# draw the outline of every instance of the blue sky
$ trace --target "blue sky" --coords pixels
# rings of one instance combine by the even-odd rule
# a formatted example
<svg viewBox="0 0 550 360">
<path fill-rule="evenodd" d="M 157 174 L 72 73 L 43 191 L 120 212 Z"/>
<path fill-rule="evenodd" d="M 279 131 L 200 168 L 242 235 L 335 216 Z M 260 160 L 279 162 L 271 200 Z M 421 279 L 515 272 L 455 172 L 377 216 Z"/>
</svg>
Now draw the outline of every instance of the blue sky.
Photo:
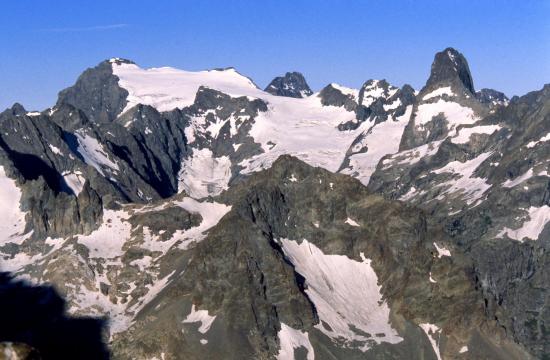
<svg viewBox="0 0 550 360">
<path fill-rule="evenodd" d="M 83 70 L 105 59 L 116 56 L 132 59 L 143 67 L 172 66 L 188 70 L 233 66 L 252 79 L 262 88 L 274 77 L 290 70 L 302 71 L 313 90 L 317 90 L 331 81 L 356 88 L 369 78 L 384 78 L 396 85 L 407 83 L 418 89 L 426 82 L 434 53 L 448 46 L 455 47 L 465 55 L 469 62 L 476 88 L 489 87 L 503 91 L 508 95 L 520 95 L 539 88 L 550 79 L 550 1 L 447 1 L 443 0 L 401 1 L 306 0 L 194 1 L 102 1 L 66 1 L 10 0 L 0 2 L 0 110 L 18 101 L 30 110 L 40 110 L 55 103 L 58 91 L 72 84 Z"/>
</svg>

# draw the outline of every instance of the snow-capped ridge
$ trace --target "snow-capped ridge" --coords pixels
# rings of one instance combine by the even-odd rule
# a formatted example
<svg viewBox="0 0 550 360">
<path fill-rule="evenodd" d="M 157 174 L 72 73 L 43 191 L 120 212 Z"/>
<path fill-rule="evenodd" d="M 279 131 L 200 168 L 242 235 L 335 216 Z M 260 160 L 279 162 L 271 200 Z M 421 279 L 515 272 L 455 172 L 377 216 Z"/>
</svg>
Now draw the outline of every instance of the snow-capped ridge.
<svg viewBox="0 0 550 360">
<path fill-rule="evenodd" d="M 253 81 L 239 73 L 233 68 L 209 70 L 194 72 L 181 70 L 171 67 L 164 67 L 144 69 L 134 64 L 118 63 L 113 63 L 113 74 L 118 77 L 120 86 L 128 91 L 127 104 L 123 112 L 138 104 L 151 105 L 161 112 L 189 106 L 194 103 L 196 93 L 201 86 L 208 87 L 225 93 L 232 96 L 243 96 L 260 97 L 263 92 L 255 85 Z"/>
</svg>

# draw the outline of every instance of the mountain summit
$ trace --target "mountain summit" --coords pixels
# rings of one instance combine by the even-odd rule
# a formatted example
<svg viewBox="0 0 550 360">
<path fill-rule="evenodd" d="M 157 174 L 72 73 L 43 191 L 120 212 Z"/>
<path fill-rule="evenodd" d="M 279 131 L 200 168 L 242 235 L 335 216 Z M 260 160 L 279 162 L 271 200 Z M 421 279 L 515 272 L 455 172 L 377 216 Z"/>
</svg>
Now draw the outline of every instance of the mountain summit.
<svg viewBox="0 0 550 360">
<path fill-rule="evenodd" d="M 273 95 L 290 97 L 299 98 L 303 98 L 309 96 L 313 93 L 307 83 L 304 77 L 301 73 L 297 72 L 288 72 L 282 77 L 278 77 L 274 78 L 271 82 L 265 89 L 265 91 Z"/>
<path fill-rule="evenodd" d="M 475 94 L 473 81 L 467 61 L 463 55 L 453 48 L 449 47 L 442 51 L 437 53 L 431 67 L 431 71 L 430 76 L 425 86 L 435 88 L 442 84 L 446 84 L 461 85 L 471 93 Z"/>
</svg>

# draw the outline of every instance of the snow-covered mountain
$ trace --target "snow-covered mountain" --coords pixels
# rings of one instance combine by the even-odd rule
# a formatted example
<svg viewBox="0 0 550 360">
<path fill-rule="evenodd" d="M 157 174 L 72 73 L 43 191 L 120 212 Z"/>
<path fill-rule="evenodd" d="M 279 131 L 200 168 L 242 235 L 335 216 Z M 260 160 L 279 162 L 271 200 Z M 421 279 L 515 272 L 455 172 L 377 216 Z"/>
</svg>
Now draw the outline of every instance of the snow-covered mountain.
<svg viewBox="0 0 550 360">
<path fill-rule="evenodd" d="M 28 112 L 18 103 L 0 114 L 0 243 L 0 269 L 35 284 L 51 284 L 67 303 L 67 316 L 105 318 L 106 341 L 114 358 L 267 358 L 289 359 L 430 358 L 439 359 L 472 358 L 517 359 L 542 357 L 549 352 L 545 323 L 550 322 L 547 304 L 550 281 L 546 270 L 550 215 L 549 177 L 550 87 L 509 100 L 496 90 L 484 89 L 476 93 L 466 58 L 450 47 L 436 55 L 427 84 L 417 92 L 408 85 L 398 88 L 383 80 L 367 80 L 359 90 L 332 83 L 313 94 L 301 73 L 290 72 L 273 80 L 264 90 L 232 68 L 192 72 L 167 67 L 144 69 L 129 60 L 113 58 L 85 71 L 73 86 L 60 92 L 56 105 L 41 112 Z M 19 333 L 19 340 L 40 349 L 39 344 Z"/>
</svg>

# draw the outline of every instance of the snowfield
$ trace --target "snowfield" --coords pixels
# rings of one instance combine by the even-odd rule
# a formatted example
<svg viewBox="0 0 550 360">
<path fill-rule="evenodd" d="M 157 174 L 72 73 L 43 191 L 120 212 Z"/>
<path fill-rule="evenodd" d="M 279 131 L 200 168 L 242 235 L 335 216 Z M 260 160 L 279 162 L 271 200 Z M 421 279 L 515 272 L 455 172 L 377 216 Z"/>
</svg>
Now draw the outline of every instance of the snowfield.
<svg viewBox="0 0 550 360">
<path fill-rule="evenodd" d="M 335 341 L 342 343 L 342 338 L 345 347 L 356 348 L 366 351 L 374 345 L 384 342 L 394 344 L 403 340 L 390 324 L 390 309 L 382 298 L 377 276 L 370 264 L 370 260 L 361 253 L 362 262 L 355 261 L 346 256 L 325 254 L 313 244 L 303 239 L 301 243 L 286 239 L 280 239 L 283 251 L 295 268 L 306 280 L 307 287 L 306 292 L 315 306 L 321 322 L 315 327 Z M 371 334 L 366 337 L 364 333 Z"/>
<path fill-rule="evenodd" d="M 8 243 L 13 243 L 20 244 L 25 238 L 23 234 L 26 225 L 25 218 L 26 214 L 20 210 L 21 191 L 17 186 L 15 180 L 10 179 L 6 174 L 3 166 L 0 166 L 0 219 L 2 220 L 0 223 L 0 246 L 6 245 Z"/>
<path fill-rule="evenodd" d="M 381 158 L 398 150 L 401 134 L 411 115 L 412 107 L 402 116 L 379 124 L 365 122 L 353 131 L 339 131 L 337 125 L 355 120 L 355 113 L 340 107 L 322 105 L 318 92 L 306 98 L 295 98 L 275 96 L 261 90 L 249 79 L 232 69 L 191 72 L 166 67 L 149 69 L 143 69 L 133 64 L 113 64 L 113 73 L 120 78 L 119 85 L 129 91 L 128 102 L 125 111 L 138 104 L 150 105 L 161 111 L 167 111 L 192 105 L 199 87 L 203 86 L 220 91 L 233 97 L 246 96 L 252 99 L 263 99 L 268 105 L 268 111 L 260 114 L 254 121 L 250 134 L 256 143 L 260 144 L 264 152 L 242 161 L 239 165 L 243 167 L 241 173 L 245 174 L 269 168 L 280 155 L 287 154 L 295 156 L 313 166 L 318 166 L 334 172 L 339 170 L 349 149 L 359 136 L 363 138 L 361 146 L 369 149 L 350 155 L 350 165 L 341 171 L 356 176 L 366 185 Z M 217 194 L 225 188 L 231 176 L 228 159 L 216 157 L 202 149 L 194 152 L 183 166 L 179 189 L 187 191 L 191 196 L 202 197 Z M 223 123 L 216 123 L 203 130 L 199 125 L 204 122 L 205 113 L 202 119 L 198 116 L 185 131 L 191 144 L 197 131 L 205 131 L 215 138 Z M 377 86 L 377 80 L 364 91 L 366 105 L 383 95 L 383 89 Z M 335 89 L 357 100 L 359 91 L 336 84 L 331 84 Z M 391 86 L 389 97 L 399 89 Z M 388 108 L 399 106 L 397 102 Z"/>
</svg>

